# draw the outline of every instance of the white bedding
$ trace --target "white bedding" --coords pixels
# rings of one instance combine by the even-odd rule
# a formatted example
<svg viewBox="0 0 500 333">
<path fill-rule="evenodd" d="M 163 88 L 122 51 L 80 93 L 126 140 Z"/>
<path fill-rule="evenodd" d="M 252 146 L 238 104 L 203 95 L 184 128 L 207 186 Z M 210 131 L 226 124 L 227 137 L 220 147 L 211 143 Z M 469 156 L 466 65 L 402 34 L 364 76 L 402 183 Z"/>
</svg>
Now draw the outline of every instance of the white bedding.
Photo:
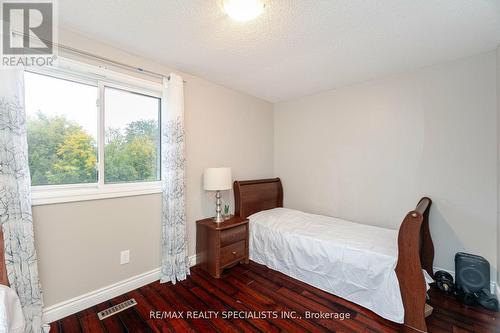
<svg viewBox="0 0 500 333">
<path fill-rule="evenodd" d="M 397 241 L 398 231 L 351 222 L 336 218 L 311 214 L 284 208 L 276 208 L 256 213 L 250 216 L 250 259 L 285 274 L 365 307 L 385 318 L 395 322 L 402 323 L 404 319 L 404 310 L 395 269 L 397 263 L 398 251 Z"/>
<path fill-rule="evenodd" d="M 23 333 L 24 331 L 25 323 L 22 310 L 20 301 L 18 297 L 14 290 L 4 285 L 0 285 L 0 333 Z"/>
</svg>

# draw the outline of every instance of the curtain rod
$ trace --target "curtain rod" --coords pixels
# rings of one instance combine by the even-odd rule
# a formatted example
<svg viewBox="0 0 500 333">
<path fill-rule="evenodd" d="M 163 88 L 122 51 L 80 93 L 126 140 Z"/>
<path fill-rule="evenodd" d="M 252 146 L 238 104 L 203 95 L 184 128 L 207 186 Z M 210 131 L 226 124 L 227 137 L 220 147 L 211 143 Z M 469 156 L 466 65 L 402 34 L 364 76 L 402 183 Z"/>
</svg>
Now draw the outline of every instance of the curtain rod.
<svg viewBox="0 0 500 333">
<path fill-rule="evenodd" d="M 121 68 L 132 71 L 147 75 L 153 77 L 163 79 L 165 76 L 168 80 L 171 77 L 169 76 L 139 67 L 137 67 L 124 63 L 105 57 L 97 55 L 92 53 L 67 46 L 66 45 L 53 43 L 54 46 L 60 49 L 88 58 L 97 60 L 108 63 Z"/>
<path fill-rule="evenodd" d="M 81 56 L 91 59 L 102 61 L 127 70 L 136 72 L 152 77 L 161 79 L 165 78 L 170 79 L 170 76 L 159 73 L 152 71 L 139 67 L 134 66 L 124 63 L 105 57 L 101 56 L 85 51 L 74 48 L 63 44 L 55 43 L 49 40 L 41 39 L 41 41 L 47 44 L 49 43 L 58 48 Z M 12 31 L 12 35 L 18 35 L 22 37 L 28 36 L 28 38 L 35 39 L 31 36 L 17 31 Z"/>
</svg>

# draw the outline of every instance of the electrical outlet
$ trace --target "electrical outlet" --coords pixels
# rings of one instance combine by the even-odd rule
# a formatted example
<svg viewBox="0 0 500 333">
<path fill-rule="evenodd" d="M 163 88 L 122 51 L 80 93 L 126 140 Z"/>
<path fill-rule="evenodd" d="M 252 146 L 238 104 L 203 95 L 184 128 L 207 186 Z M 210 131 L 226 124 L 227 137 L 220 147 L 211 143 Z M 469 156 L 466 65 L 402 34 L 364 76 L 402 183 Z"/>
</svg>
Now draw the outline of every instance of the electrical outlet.
<svg viewBox="0 0 500 333">
<path fill-rule="evenodd" d="M 120 252 L 120 263 L 121 265 L 126 264 L 128 264 L 130 260 L 130 252 L 129 250 L 125 250 Z"/>
</svg>

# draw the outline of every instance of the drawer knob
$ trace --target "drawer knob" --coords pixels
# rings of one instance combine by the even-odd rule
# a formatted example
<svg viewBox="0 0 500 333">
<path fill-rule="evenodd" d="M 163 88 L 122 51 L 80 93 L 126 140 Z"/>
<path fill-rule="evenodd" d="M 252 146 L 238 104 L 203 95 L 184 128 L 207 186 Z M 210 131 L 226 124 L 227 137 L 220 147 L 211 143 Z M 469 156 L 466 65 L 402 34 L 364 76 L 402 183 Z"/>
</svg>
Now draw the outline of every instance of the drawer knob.
<svg viewBox="0 0 500 333">
<path fill-rule="evenodd" d="M 232 254 L 235 255 L 236 255 L 236 251 L 233 251 Z"/>
</svg>

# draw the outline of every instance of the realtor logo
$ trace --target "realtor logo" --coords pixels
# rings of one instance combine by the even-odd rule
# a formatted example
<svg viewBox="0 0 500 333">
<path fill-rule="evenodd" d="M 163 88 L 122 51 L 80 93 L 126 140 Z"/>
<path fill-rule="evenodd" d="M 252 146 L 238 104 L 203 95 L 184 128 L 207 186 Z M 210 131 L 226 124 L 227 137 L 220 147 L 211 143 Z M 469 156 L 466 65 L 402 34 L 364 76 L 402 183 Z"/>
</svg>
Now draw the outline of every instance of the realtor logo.
<svg viewBox="0 0 500 333">
<path fill-rule="evenodd" d="M 54 1 L 35 1 L 37 2 L 23 1 L 5 0 L 1 2 L 2 16 L 2 66 L 52 66 L 55 59 L 56 32 L 55 21 L 55 5 Z"/>
</svg>

